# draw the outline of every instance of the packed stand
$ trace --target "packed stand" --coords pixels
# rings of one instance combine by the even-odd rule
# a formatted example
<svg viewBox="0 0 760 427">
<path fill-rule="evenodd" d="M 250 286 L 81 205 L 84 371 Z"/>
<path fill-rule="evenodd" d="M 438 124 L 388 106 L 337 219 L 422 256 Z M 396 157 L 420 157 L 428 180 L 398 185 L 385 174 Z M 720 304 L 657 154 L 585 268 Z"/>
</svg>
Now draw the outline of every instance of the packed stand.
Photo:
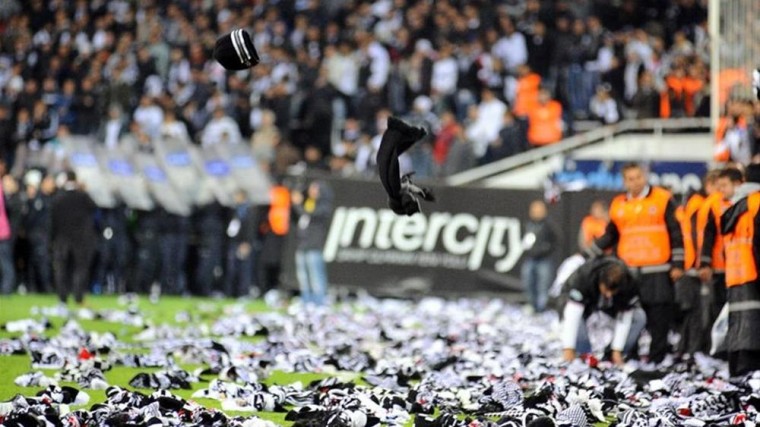
<svg viewBox="0 0 760 427">
<path fill-rule="evenodd" d="M 286 165 L 315 147 L 310 164 L 347 175 L 372 173 L 374 142 L 379 133 L 378 116 L 390 113 L 422 122 L 433 130 L 430 139 L 409 159 L 420 177 L 449 174 L 554 141 L 572 133 L 576 119 L 592 119 L 611 124 L 627 117 L 687 117 L 708 115 L 708 45 L 705 1 L 623 2 L 618 6 L 582 1 L 541 2 L 537 0 L 501 2 L 414 1 L 310 2 L 222 1 L 210 2 L 139 2 L 30 1 L 10 0 L 0 12 L 4 29 L 0 75 L 4 103 L 0 111 L 3 158 L 18 176 L 37 161 L 34 154 L 47 145 L 55 145 L 59 133 L 89 134 L 108 145 L 118 144 L 122 135 L 132 133 L 151 139 L 166 135 L 186 137 L 199 144 L 250 142 L 266 164 Z M 228 74 L 210 56 L 216 37 L 237 27 L 250 28 L 263 63 L 252 69 Z"/>
</svg>

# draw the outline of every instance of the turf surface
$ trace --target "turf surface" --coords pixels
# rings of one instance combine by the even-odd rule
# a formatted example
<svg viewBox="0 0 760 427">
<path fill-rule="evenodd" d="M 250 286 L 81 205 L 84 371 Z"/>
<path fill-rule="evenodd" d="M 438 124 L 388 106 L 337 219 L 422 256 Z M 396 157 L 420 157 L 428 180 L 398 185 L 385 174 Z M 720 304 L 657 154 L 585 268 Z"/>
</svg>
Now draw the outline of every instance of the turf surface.
<svg viewBox="0 0 760 427">
<path fill-rule="evenodd" d="M 209 324 L 230 304 L 243 304 L 247 312 L 260 312 L 271 310 L 260 300 L 241 301 L 226 299 L 163 297 L 157 305 L 149 302 L 147 298 L 138 298 L 138 305 L 147 322 L 157 325 L 166 324 L 178 324 L 176 313 L 187 313 L 196 325 Z M 20 375 L 33 371 L 30 357 L 26 355 L 15 355 L 11 356 L 0 356 L 0 401 L 6 401 L 18 394 L 33 396 L 43 387 L 19 387 L 14 384 L 14 379 Z M 43 316 L 32 314 L 34 307 L 49 307 L 57 304 L 57 298 L 52 295 L 13 295 L 0 297 L 0 326 L 10 321 L 31 318 L 39 319 Z M 122 342 L 133 342 L 133 335 L 140 331 L 140 327 L 98 320 L 77 320 L 86 331 L 111 332 Z M 158 368 L 135 368 L 116 366 L 104 373 L 108 383 L 135 390 L 127 384 L 137 373 L 158 371 Z M 331 376 L 323 373 L 288 373 L 276 371 L 263 382 L 271 384 L 288 384 L 299 381 L 305 384 L 313 380 Z M 90 296 L 86 301 L 86 307 L 94 310 L 109 309 L 124 309 L 115 296 Z M 52 327 L 44 334 L 51 337 L 57 334 L 66 319 L 59 317 L 49 317 Z M 285 425 L 291 424 L 284 420 L 285 414 L 261 412 L 254 415 Z M 207 386 L 206 382 L 192 383 L 193 390 L 171 390 L 174 394 L 189 399 L 193 392 Z M 105 392 L 101 390 L 85 390 L 91 397 L 86 407 L 105 400 Z M 219 402 L 208 399 L 193 399 L 205 407 L 220 408 Z M 0 338 L 17 337 L 22 333 L 12 333 L 1 329 Z M 356 379 L 358 375 L 342 372 L 339 376 L 349 379 Z M 190 372 L 200 365 L 179 365 Z M 241 413 L 225 411 L 229 415 L 239 415 L 250 416 L 251 412 Z M 55 370 L 41 370 L 46 376 L 53 377 Z M 76 310 L 80 307 L 70 302 L 69 310 Z M 61 382 L 60 385 L 69 385 L 79 388 L 76 384 Z"/>
<path fill-rule="evenodd" d="M 245 301 L 226 299 L 163 297 L 156 305 L 143 297 L 136 302 L 146 322 L 156 325 L 166 324 L 171 325 L 187 324 L 177 319 L 177 313 L 183 313 L 200 327 L 211 324 L 231 304 L 241 304 L 248 313 L 265 312 L 271 310 L 262 300 L 249 300 Z M 0 356 L 0 401 L 6 401 L 19 394 L 33 397 L 42 387 L 19 387 L 14 384 L 15 377 L 33 371 L 29 355 Z M 53 295 L 0 296 L 0 327 L 9 321 L 32 318 L 41 319 L 41 315 L 33 313 L 36 307 L 50 307 L 57 304 L 57 298 Z M 321 373 L 288 373 L 275 370 L 264 382 L 268 384 L 286 385 L 298 381 L 307 384 L 311 381 L 333 376 L 363 384 L 359 373 L 343 372 L 333 375 Z M 133 335 L 140 331 L 140 327 L 98 320 L 77 320 L 85 331 L 111 332 L 122 342 L 134 342 Z M 135 368 L 116 366 L 104 373 L 108 383 L 133 390 L 127 383 L 138 373 L 158 371 L 158 368 Z M 110 309 L 125 309 L 116 296 L 89 296 L 86 301 L 85 307 L 95 310 Z M 285 413 L 257 412 L 256 416 L 287 426 L 292 423 L 285 421 Z M 192 383 L 192 390 L 170 390 L 175 394 L 187 399 L 197 390 L 207 386 L 207 382 Z M 55 336 L 66 319 L 59 317 L 49 317 L 52 327 L 44 333 L 48 336 Z M 84 407 L 89 408 L 92 404 L 105 401 L 104 390 L 87 390 L 91 400 Z M 220 409 L 220 403 L 210 399 L 192 399 L 203 406 Z M 22 333 L 12 333 L 0 328 L 0 338 L 17 337 Z M 179 365 L 190 373 L 200 365 Z M 236 415 L 251 416 L 251 412 L 239 413 L 225 410 L 226 415 Z M 53 377 L 55 370 L 41 370 L 47 377 Z M 77 311 L 80 307 L 70 302 L 68 309 Z M 79 388 L 76 384 L 61 381 L 60 385 L 69 385 Z M 603 422 L 595 426 L 604 426 Z M 139 390 L 146 393 L 150 390 Z"/>
</svg>

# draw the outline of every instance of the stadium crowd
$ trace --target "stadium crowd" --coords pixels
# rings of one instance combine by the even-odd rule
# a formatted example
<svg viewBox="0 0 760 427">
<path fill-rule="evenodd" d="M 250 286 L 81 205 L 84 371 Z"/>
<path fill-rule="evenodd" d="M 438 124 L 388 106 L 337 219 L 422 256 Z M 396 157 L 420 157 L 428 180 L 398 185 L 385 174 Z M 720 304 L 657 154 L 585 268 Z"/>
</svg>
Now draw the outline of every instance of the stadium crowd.
<svg viewBox="0 0 760 427">
<path fill-rule="evenodd" d="M 388 116 L 397 115 L 430 128 L 430 136 L 412 149 L 401 166 L 423 179 L 448 175 L 572 135 L 575 121 L 591 119 L 610 124 L 625 118 L 707 116 L 709 103 L 708 48 L 706 2 L 699 0 L 626 0 L 616 3 L 588 0 L 430 1 L 396 0 L 322 2 L 305 0 L 126 1 L 5 0 L 0 6 L 0 141 L 6 201 L 23 266 L 22 281 L 32 290 L 50 290 L 49 253 L 45 203 L 55 190 L 54 178 L 60 171 L 48 165 L 49 154 L 59 152 L 61 134 L 90 135 L 107 147 L 118 147 L 128 135 L 149 145 L 159 137 L 178 137 L 206 146 L 221 143 L 250 144 L 261 166 L 275 178 L 303 169 L 328 171 L 343 176 L 375 175 L 375 154 Z M 98 229 L 112 237 L 103 237 L 92 276 L 97 286 L 104 287 L 107 275 L 123 280 L 127 266 L 137 265 L 130 289 L 144 292 L 156 281 L 169 292 L 210 293 L 211 282 L 224 282 L 226 267 L 225 231 L 234 212 L 217 206 L 199 208 L 190 219 L 158 211 L 134 212 L 124 209 L 100 210 Z M 249 28 L 262 62 L 250 70 L 228 73 L 211 56 L 216 37 L 238 27 Z M 760 132 L 740 131 L 759 122 L 746 106 L 725 133 L 753 144 Z M 193 256 L 200 257 L 196 281 L 205 285 L 190 287 L 184 267 Z M 266 213 L 257 212 L 255 224 L 268 219 Z M 199 248 L 196 254 L 185 253 L 190 243 Z M 264 246 L 266 232 L 255 242 Z"/>
<path fill-rule="evenodd" d="M 391 113 L 426 123 L 433 135 L 409 157 L 419 177 L 447 174 L 557 140 L 573 131 L 574 120 L 592 118 L 609 124 L 626 117 L 673 117 L 708 115 L 708 44 L 705 1 L 694 0 L 601 2 L 588 0 L 442 1 L 385 0 L 371 1 L 187 1 L 169 2 L 8 0 L 0 9 L 2 30 L 0 72 L 3 101 L 0 116 L 2 157 L 19 177 L 24 168 L 34 166 L 34 152 L 55 141 L 59 132 L 92 135 L 107 145 L 118 144 L 120 135 L 131 133 L 154 139 L 162 135 L 186 136 L 199 144 L 214 144 L 226 136 L 233 143 L 250 141 L 265 165 L 282 156 L 281 168 L 300 157 L 308 157 L 311 164 L 343 174 L 370 174 L 382 117 Z M 251 70 L 228 74 L 210 57 L 216 37 L 237 27 L 249 28 L 263 62 Z"/>
</svg>

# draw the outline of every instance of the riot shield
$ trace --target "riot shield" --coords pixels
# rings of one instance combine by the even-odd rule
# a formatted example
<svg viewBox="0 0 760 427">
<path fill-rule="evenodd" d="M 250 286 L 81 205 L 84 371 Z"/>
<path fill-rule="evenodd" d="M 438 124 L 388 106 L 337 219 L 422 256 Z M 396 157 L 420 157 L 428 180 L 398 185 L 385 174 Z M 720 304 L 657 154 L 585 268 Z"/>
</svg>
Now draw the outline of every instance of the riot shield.
<svg viewBox="0 0 760 427">
<path fill-rule="evenodd" d="M 193 159 L 193 155 L 190 142 L 176 138 L 157 138 L 154 142 L 156 159 L 167 179 L 174 188 L 177 195 L 185 205 L 190 206 L 194 204 L 200 204 L 198 194 L 202 189 L 200 184 L 201 178 L 201 174 L 196 163 Z"/>
<path fill-rule="evenodd" d="M 220 144 L 218 150 L 221 156 L 227 160 L 231 170 L 231 174 L 238 187 L 246 191 L 248 195 L 248 199 L 254 204 L 270 204 L 269 198 L 271 186 L 271 182 L 268 176 L 259 166 L 249 145 L 245 144 Z"/>
<path fill-rule="evenodd" d="M 76 136 L 67 136 L 61 138 L 61 143 L 64 149 L 66 157 L 71 168 L 76 174 L 79 181 L 83 183 L 87 192 L 96 204 L 98 206 L 102 208 L 114 208 L 117 204 L 117 199 L 105 174 L 98 161 L 95 151 L 96 143 L 91 138 Z"/>
<path fill-rule="evenodd" d="M 202 179 L 204 188 L 208 188 L 213 195 L 215 200 L 219 202 L 222 206 L 230 207 L 234 205 L 234 193 L 238 187 L 235 180 L 232 175 L 231 167 L 228 160 L 222 155 L 219 144 L 202 147 L 194 147 L 197 151 L 196 160 L 200 162 L 199 167 L 203 170 Z"/>
<path fill-rule="evenodd" d="M 138 169 L 144 176 L 150 193 L 156 202 L 168 212 L 180 216 L 189 216 L 191 212 L 191 205 L 182 198 L 179 193 L 170 180 L 169 175 L 161 166 L 153 154 L 138 151 L 134 155 L 134 162 Z"/>
<path fill-rule="evenodd" d="M 97 146 L 95 152 L 97 157 L 102 168 L 112 187 L 128 208 L 147 211 L 152 210 L 155 206 L 148 189 L 145 178 L 135 167 L 131 159 L 127 155 L 122 147 L 117 147 L 109 149 L 103 146 Z"/>
</svg>

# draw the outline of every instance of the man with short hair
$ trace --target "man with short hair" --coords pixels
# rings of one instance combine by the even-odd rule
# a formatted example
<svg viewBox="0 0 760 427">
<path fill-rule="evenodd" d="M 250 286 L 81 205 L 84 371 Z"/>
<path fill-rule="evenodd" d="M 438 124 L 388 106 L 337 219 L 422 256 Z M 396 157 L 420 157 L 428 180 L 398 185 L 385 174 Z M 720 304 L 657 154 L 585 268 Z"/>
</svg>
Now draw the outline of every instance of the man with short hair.
<svg viewBox="0 0 760 427">
<path fill-rule="evenodd" d="M 699 253 L 699 267 L 698 272 L 700 280 L 704 283 L 708 283 L 711 293 L 711 307 L 709 311 L 709 325 L 714 322 L 726 301 L 725 268 L 724 246 L 720 220 L 722 215 L 731 204 L 731 200 L 736 190 L 744 181 L 743 173 L 738 169 L 730 167 L 720 171 L 716 181 L 716 192 L 708 196 L 697 214 L 697 246 Z"/>
<path fill-rule="evenodd" d="M 95 217 L 96 205 L 86 192 L 82 190 L 73 171 L 67 171 L 65 175 L 65 181 L 60 192 L 56 193 L 51 203 L 51 236 L 53 251 L 55 281 L 61 303 L 66 304 L 69 294 L 74 293 L 75 303 L 82 304 L 88 283 L 90 266 L 97 239 L 95 228 Z"/>
<path fill-rule="evenodd" d="M 610 205 L 610 220 L 604 235 L 596 240 L 586 252 L 593 256 L 601 256 L 607 248 L 616 247 L 618 257 L 622 259 L 638 280 L 641 303 L 647 318 L 647 329 L 651 337 L 649 360 L 655 363 L 661 362 L 669 350 L 668 335 L 676 311 L 673 282 L 679 279 L 684 273 L 684 253 L 682 232 L 675 215 L 676 205 L 670 192 L 662 188 L 649 185 L 644 167 L 636 163 L 628 163 L 622 167 L 623 182 L 626 192 L 617 196 Z"/>
</svg>

